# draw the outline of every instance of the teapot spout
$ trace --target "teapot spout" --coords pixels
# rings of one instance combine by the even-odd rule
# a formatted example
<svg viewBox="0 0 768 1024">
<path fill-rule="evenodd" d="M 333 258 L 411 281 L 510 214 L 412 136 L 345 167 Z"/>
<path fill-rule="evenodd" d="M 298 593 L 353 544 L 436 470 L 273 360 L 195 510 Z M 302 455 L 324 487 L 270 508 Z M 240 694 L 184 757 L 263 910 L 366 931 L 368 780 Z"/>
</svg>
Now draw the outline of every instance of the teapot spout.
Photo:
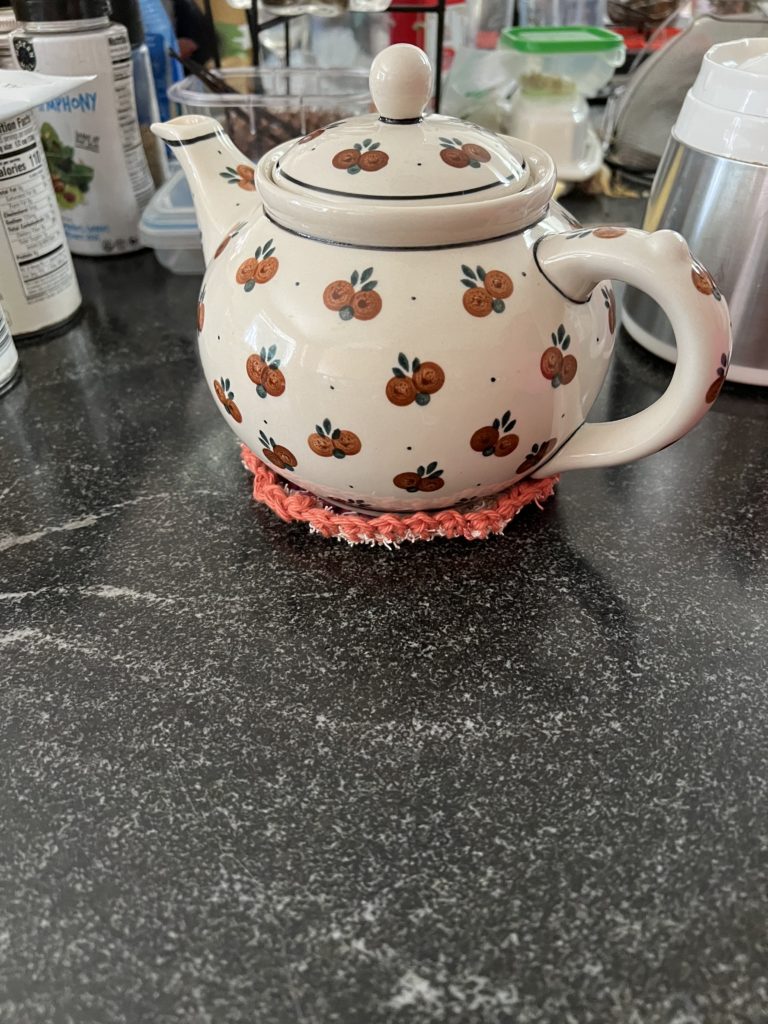
<svg viewBox="0 0 768 1024">
<path fill-rule="evenodd" d="M 216 120 L 206 116 L 184 115 L 163 123 L 154 123 L 150 130 L 172 147 L 187 177 L 202 238 L 204 258 L 207 263 L 223 237 L 234 224 L 251 216 L 257 197 L 249 194 L 256 192 L 254 177 L 255 166 L 234 145 Z"/>
</svg>

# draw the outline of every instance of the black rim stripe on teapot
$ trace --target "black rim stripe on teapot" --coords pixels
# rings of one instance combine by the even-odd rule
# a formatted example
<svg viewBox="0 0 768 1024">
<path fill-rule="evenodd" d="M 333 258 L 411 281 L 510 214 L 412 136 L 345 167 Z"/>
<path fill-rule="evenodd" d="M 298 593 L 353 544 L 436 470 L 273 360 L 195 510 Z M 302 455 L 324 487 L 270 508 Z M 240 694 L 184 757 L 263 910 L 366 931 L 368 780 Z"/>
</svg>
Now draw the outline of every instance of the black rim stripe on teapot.
<svg viewBox="0 0 768 1024">
<path fill-rule="evenodd" d="M 515 178 L 515 174 L 508 175 L 504 181 L 496 181 L 469 189 L 441 193 L 412 195 L 387 195 L 356 193 L 341 191 L 325 187 L 312 185 L 295 178 L 282 169 L 279 162 L 275 169 L 280 171 L 281 176 L 294 184 L 312 191 L 348 198 L 384 201 L 417 201 L 435 199 L 448 198 L 476 193 L 499 187 Z"/>
</svg>

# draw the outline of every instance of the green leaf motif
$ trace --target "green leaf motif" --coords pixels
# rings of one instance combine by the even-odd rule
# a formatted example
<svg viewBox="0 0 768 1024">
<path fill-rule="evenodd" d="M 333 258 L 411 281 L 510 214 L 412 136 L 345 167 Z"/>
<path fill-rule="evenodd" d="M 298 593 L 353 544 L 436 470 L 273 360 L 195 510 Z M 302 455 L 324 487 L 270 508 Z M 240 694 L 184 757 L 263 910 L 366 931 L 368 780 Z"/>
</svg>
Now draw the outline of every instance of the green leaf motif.
<svg viewBox="0 0 768 1024">
<path fill-rule="evenodd" d="M 425 471 L 423 466 L 419 466 L 417 469 L 417 475 L 421 477 L 423 477 Z"/>
<path fill-rule="evenodd" d="M 353 148 L 359 152 L 363 151 L 362 150 L 362 147 L 360 143 L 355 143 Z"/>
<path fill-rule="evenodd" d="M 419 370 L 421 365 L 421 361 L 418 358 L 414 358 L 412 365 L 413 371 L 414 373 L 418 371 Z"/>
<path fill-rule="evenodd" d="M 374 290 L 376 288 L 378 281 L 370 281 L 364 285 L 361 290 L 366 292 Z"/>
<path fill-rule="evenodd" d="M 562 343 L 562 349 L 565 351 L 569 348 L 570 344 L 570 336 L 566 335 Z"/>
<path fill-rule="evenodd" d="M 331 435 L 332 439 L 338 439 L 339 436 L 340 438 L 341 431 L 339 428 L 335 428 L 337 429 L 334 429 Z"/>
<path fill-rule="evenodd" d="M 406 375 L 403 370 L 398 367 L 393 367 L 392 369 L 393 375 L 400 378 L 404 378 Z"/>
<path fill-rule="evenodd" d="M 347 169 L 347 173 L 352 174 L 356 174 L 360 172 L 361 168 L 357 165 L 354 165 L 348 168 Z"/>
<path fill-rule="evenodd" d="M 461 278 L 461 282 L 464 286 L 468 288 L 472 288 L 476 287 L 476 282 L 469 280 L 465 278 Z"/>
<path fill-rule="evenodd" d="M 273 242 L 273 238 L 272 240 L 271 238 L 264 244 L 263 249 L 265 251 L 271 247 L 272 247 Z"/>
<path fill-rule="evenodd" d="M 437 467 L 437 461 L 432 461 L 434 462 L 429 463 L 426 469 L 426 474 L 432 474 Z"/>
<path fill-rule="evenodd" d="M 498 418 L 494 419 L 492 425 L 493 429 L 494 429 L 498 430 L 500 426 L 500 422 Z"/>
<path fill-rule="evenodd" d="M 360 278 L 361 283 L 365 283 L 368 279 L 369 280 L 373 273 L 373 268 L 369 267 L 364 270 L 361 275 Z"/>
<path fill-rule="evenodd" d="M 275 359 L 269 364 L 271 369 L 279 369 L 281 361 L 277 359 Z"/>
<path fill-rule="evenodd" d="M 398 362 L 401 367 L 407 372 L 409 371 L 410 367 L 409 361 L 404 353 L 400 352 L 398 356 Z"/>
<path fill-rule="evenodd" d="M 358 272 L 355 270 L 352 274 L 350 279 L 353 287 L 357 285 L 359 278 Z"/>
<path fill-rule="evenodd" d="M 270 442 L 270 446 L 274 449 L 276 445 L 274 438 L 270 436 L 269 440 Z"/>
<path fill-rule="evenodd" d="M 261 256 L 262 248 L 260 245 L 255 251 L 254 256 L 254 258 L 258 260 Z"/>
<path fill-rule="evenodd" d="M 503 414 L 501 422 L 503 426 L 507 427 L 506 426 L 509 421 L 511 414 L 510 410 L 508 410 Z"/>
<path fill-rule="evenodd" d="M 331 435 L 330 434 L 332 430 L 332 425 L 330 419 L 327 418 L 323 420 L 323 426 L 327 434 Z"/>
<path fill-rule="evenodd" d="M 267 357 L 267 361 L 271 360 L 275 356 L 276 352 L 276 345 L 274 344 L 269 347 Z"/>
<path fill-rule="evenodd" d="M 374 151 L 380 148 L 380 144 L 379 142 L 375 142 L 369 147 L 369 151 L 373 152 Z"/>
<path fill-rule="evenodd" d="M 477 265 L 477 275 L 480 280 L 483 281 L 485 280 L 486 274 L 485 270 L 481 266 Z"/>
<path fill-rule="evenodd" d="M 371 145 L 372 141 L 370 138 L 364 140 L 363 145 L 366 149 L 367 148 Z"/>
<path fill-rule="evenodd" d="M 472 280 L 476 280 L 476 276 L 474 271 L 466 265 L 462 264 L 461 268 L 464 275 Z"/>
<path fill-rule="evenodd" d="M 316 425 L 315 430 L 317 434 L 324 438 L 325 434 L 325 433 L 321 425 L 317 424 Z"/>
<path fill-rule="evenodd" d="M 453 141 L 455 145 L 461 147 L 462 144 L 460 139 L 456 138 L 454 138 Z"/>
</svg>

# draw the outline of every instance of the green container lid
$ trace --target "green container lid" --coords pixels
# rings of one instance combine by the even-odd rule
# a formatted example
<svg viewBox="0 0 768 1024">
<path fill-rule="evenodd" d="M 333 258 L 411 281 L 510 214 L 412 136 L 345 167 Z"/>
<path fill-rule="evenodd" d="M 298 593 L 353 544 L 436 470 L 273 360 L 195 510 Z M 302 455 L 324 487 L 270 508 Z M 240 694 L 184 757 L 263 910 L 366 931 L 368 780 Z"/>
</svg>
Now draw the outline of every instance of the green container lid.
<svg viewBox="0 0 768 1024">
<path fill-rule="evenodd" d="M 539 54 L 553 54 L 605 52 L 617 49 L 623 46 L 624 42 L 621 36 L 609 30 L 596 27 L 547 27 L 527 27 L 507 28 L 500 34 L 500 47 L 524 53 Z"/>
</svg>

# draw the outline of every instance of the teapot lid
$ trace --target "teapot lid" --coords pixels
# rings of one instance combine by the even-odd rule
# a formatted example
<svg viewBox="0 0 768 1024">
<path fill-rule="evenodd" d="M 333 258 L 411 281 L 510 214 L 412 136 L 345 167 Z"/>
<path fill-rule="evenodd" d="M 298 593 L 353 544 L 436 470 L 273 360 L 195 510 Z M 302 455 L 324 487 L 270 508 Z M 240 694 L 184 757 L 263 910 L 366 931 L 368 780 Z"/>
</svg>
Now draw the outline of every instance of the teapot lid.
<svg viewBox="0 0 768 1024">
<path fill-rule="evenodd" d="M 431 95 L 432 69 L 423 50 L 408 44 L 396 44 L 382 51 L 372 62 L 369 85 L 377 112 L 339 121 L 270 151 L 260 163 L 258 187 L 268 211 L 274 204 L 305 222 L 311 211 L 326 212 L 320 236 L 333 241 L 359 242 L 360 237 L 349 238 L 348 226 L 364 212 L 371 241 L 377 226 L 396 243 L 428 244 L 432 241 L 467 241 L 467 233 L 479 239 L 490 237 L 510 219 L 476 216 L 480 207 L 494 207 L 497 216 L 505 203 L 534 189 L 533 203 L 517 203 L 528 225 L 539 217 L 555 186 L 554 167 L 544 151 L 455 118 L 423 112 Z M 441 238 L 430 238 L 428 223 L 439 224 Z M 549 190 L 542 204 L 540 195 Z M 463 231 L 458 221 L 466 221 Z M 316 223 L 311 233 L 318 234 Z"/>
</svg>

